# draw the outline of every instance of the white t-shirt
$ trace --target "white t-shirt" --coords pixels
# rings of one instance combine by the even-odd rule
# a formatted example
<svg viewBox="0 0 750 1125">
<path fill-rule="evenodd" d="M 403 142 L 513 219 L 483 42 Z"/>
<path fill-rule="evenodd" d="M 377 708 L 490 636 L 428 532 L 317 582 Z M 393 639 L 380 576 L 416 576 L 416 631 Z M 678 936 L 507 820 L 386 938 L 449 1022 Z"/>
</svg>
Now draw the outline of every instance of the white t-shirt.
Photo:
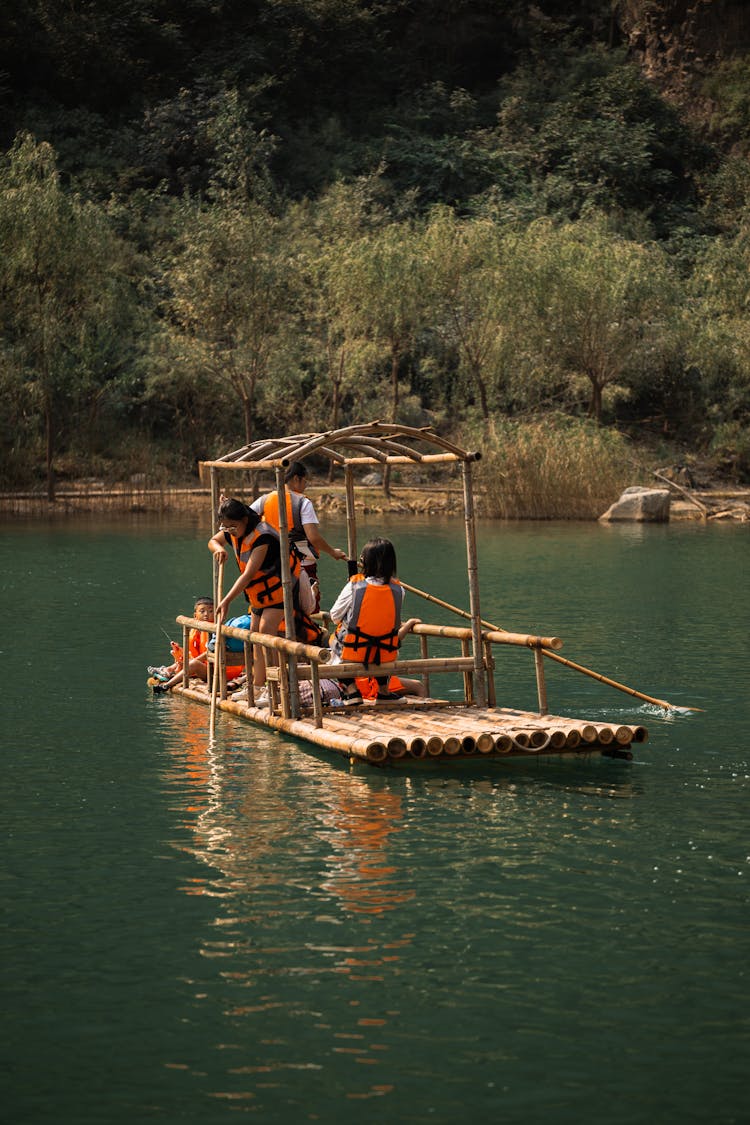
<svg viewBox="0 0 750 1125">
<path fill-rule="evenodd" d="M 319 520 L 315 511 L 312 501 L 302 494 L 300 509 L 300 519 L 303 526 L 307 524 L 319 524 Z M 305 561 L 315 562 L 315 557 L 306 540 L 302 540 L 296 544 Z M 267 493 L 253 501 L 250 506 L 262 519 L 264 500 Z M 301 494 L 293 493 L 296 497 Z"/>
</svg>

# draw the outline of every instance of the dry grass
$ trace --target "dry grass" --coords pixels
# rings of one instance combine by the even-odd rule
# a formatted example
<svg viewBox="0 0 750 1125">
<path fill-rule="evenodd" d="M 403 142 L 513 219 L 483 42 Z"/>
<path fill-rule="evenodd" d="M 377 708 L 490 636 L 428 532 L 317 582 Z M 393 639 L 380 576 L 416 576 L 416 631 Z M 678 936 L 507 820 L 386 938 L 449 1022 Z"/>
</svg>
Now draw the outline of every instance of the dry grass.
<svg viewBox="0 0 750 1125">
<path fill-rule="evenodd" d="M 479 479 L 484 491 L 484 514 L 492 517 L 526 519 L 597 519 L 620 494 L 623 488 L 635 482 L 627 444 L 623 436 L 585 421 L 558 416 L 551 416 L 521 424 L 508 421 L 495 425 L 492 443 L 486 443 Z"/>
</svg>

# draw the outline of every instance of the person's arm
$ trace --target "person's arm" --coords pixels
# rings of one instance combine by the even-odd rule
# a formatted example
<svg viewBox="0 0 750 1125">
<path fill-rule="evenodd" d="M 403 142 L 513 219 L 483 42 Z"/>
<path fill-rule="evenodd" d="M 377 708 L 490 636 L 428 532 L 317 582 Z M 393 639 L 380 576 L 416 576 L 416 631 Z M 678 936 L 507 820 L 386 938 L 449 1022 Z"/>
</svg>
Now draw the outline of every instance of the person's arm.
<svg viewBox="0 0 750 1125">
<path fill-rule="evenodd" d="M 209 550 L 220 562 L 226 561 L 228 544 L 225 533 L 220 531 L 210 538 L 207 545 Z"/>
<path fill-rule="evenodd" d="M 398 632 L 398 642 L 400 644 L 405 635 L 411 631 L 414 627 L 416 625 L 421 623 L 421 619 L 417 618 L 411 618 L 402 624 Z"/>
<path fill-rule="evenodd" d="M 334 560 L 343 560 L 347 558 L 347 554 L 341 549 L 330 545 L 321 534 L 317 523 L 304 523 L 303 528 L 306 538 L 313 548 L 319 553 L 324 552 L 331 556 Z"/>
<path fill-rule="evenodd" d="M 347 583 L 341 591 L 336 601 L 330 611 L 330 616 L 336 625 L 342 621 L 350 609 L 352 601 L 352 588 L 351 583 Z"/>
<path fill-rule="evenodd" d="M 268 543 L 263 543 L 255 547 L 251 553 L 245 568 L 226 595 L 222 599 L 217 608 L 216 616 L 217 620 L 222 617 L 234 598 L 249 585 L 262 566 L 268 550 Z"/>
</svg>

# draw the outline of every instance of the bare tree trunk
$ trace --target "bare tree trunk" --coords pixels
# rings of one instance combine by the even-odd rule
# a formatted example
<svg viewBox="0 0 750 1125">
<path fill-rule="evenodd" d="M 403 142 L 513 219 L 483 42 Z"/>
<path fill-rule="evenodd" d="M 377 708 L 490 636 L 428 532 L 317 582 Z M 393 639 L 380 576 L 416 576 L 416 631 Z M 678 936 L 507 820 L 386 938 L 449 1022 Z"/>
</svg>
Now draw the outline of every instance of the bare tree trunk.
<svg viewBox="0 0 750 1125">
<path fill-rule="evenodd" d="M 45 418 L 46 440 L 46 463 L 47 497 L 48 501 L 52 503 L 55 502 L 55 476 L 53 464 L 54 445 L 52 408 L 49 396 L 45 396 Z"/>
<path fill-rule="evenodd" d="M 397 419 L 399 402 L 399 389 L 398 376 L 400 352 L 398 346 L 394 345 L 392 348 L 391 371 L 392 400 L 391 417 L 391 422 L 396 423 Z M 383 488 L 385 497 L 390 500 L 391 496 L 390 485 L 390 465 L 386 464 L 383 471 Z"/>
<path fill-rule="evenodd" d="M 253 424 L 253 413 L 252 402 L 248 396 L 243 399 L 243 414 L 245 434 L 245 442 L 248 446 L 252 442 Z"/>
</svg>

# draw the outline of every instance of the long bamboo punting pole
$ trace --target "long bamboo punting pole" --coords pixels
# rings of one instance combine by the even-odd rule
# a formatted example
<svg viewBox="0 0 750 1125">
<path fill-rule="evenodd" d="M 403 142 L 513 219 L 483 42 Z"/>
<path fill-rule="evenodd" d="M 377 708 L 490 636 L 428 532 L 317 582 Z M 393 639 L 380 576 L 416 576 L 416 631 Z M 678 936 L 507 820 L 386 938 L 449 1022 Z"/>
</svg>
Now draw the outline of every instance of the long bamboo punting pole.
<svg viewBox="0 0 750 1125">
<path fill-rule="evenodd" d="M 281 569 L 284 615 L 285 636 L 292 641 L 296 639 L 294 621 L 293 587 L 290 565 L 290 546 L 286 499 L 285 472 L 280 467 L 275 470 L 276 488 L 278 495 L 279 529 L 281 544 Z M 300 719 L 300 703 L 296 656 L 290 652 L 286 662 L 288 673 L 289 699 L 289 718 Z M 283 691 L 282 700 L 286 718 L 287 702 Z"/>
<path fill-rule="evenodd" d="M 219 671 L 221 658 L 220 647 L 222 643 L 221 634 L 221 622 L 217 617 L 217 628 L 215 638 L 215 644 L 209 718 L 209 740 L 213 743 L 215 736 L 216 706 L 219 682 Z M 215 604 L 218 605 L 222 598 L 224 562 L 222 559 L 218 564 L 216 587 Z M 184 656 L 186 662 L 189 656 L 187 649 Z"/>
<path fill-rule="evenodd" d="M 471 625 L 473 637 L 472 652 L 474 662 L 473 679 L 473 697 L 481 708 L 486 705 L 487 695 L 484 664 L 480 609 L 477 553 L 472 482 L 471 461 L 465 460 L 461 464 L 464 503 L 466 543 Z"/>
<path fill-rule="evenodd" d="M 358 557 L 355 505 L 355 497 L 353 471 L 350 465 L 346 465 L 344 473 L 345 479 L 346 512 L 347 532 L 347 557 L 352 560 Z"/>
<path fill-rule="evenodd" d="M 638 691 L 590 669 L 560 656 L 548 646 L 544 645 L 543 649 L 544 655 L 553 660 L 607 685 L 639 699 L 667 710 L 684 711 L 703 711 L 695 706 L 675 705 Z M 471 615 L 462 609 L 426 593 L 402 581 L 405 588 L 426 599 L 454 612 L 460 616 L 471 619 Z M 506 632 L 499 627 L 482 619 L 482 625 L 486 628 L 499 633 Z"/>
</svg>

